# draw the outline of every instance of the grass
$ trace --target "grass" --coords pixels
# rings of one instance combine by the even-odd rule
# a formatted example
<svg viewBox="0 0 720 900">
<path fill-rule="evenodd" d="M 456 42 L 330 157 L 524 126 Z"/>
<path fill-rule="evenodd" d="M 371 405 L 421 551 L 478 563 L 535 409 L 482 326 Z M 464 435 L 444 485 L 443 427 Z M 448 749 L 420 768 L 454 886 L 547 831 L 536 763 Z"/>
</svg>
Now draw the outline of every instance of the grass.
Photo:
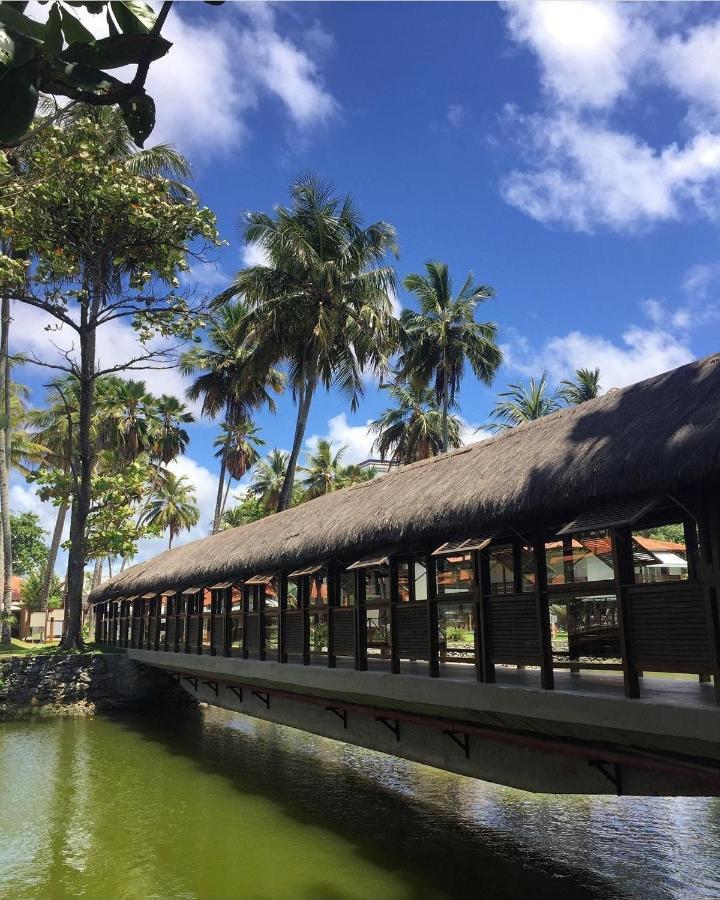
<svg viewBox="0 0 720 900">
<path fill-rule="evenodd" d="M 0 657 L 7 656 L 16 656 L 49 655 L 59 652 L 59 645 L 58 641 L 46 643 L 30 643 L 14 638 L 12 638 L 10 646 L 0 644 Z M 98 654 L 108 652 L 118 652 L 118 648 L 107 648 L 97 645 L 93 642 L 86 643 L 85 653 Z"/>
</svg>

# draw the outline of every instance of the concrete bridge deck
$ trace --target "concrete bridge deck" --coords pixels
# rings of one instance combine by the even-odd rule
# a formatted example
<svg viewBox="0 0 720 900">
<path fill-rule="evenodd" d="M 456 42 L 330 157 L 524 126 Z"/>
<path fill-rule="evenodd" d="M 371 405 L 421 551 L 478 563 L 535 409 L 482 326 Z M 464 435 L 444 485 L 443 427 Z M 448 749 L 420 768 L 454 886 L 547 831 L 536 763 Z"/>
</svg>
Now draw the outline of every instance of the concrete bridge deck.
<svg viewBox="0 0 720 900">
<path fill-rule="evenodd" d="M 177 674 L 183 686 L 201 701 L 459 773 L 533 791 L 564 793 L 611 793 L 645 795 L 720 795 L 720 716 L 712 685 L 645 675 L 642 699 L 627 700 L 622 691 L 622 677 L 613 674 L 556 672 L 555 691 L 541 690 L 536 671 L 497 667 L 497 683 L 477 683 L 472 666 L 451 665 L 440 678 L 427 679 L 425 666 L 399 674 L 320 666 L 128 648 L 130 658 Z"/>
</svg>

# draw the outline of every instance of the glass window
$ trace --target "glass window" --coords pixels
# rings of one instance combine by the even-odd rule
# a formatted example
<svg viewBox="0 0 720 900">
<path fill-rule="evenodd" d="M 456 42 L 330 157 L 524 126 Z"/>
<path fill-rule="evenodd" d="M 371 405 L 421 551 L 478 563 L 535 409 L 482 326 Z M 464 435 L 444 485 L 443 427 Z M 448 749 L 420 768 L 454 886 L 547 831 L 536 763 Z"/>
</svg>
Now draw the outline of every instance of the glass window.
<svg viewBox="0 0 720 900">
<path fill-rule="evenodd" d="M 277 609 L 279 606 L 279 595 L 278 586 L 279 579 L 274 577 L 264 586 L 265 590 L 265 609 Z"/>
<path fill-rule="evenodd" d="M 401 602 L 409 602 L 411 599 L 411 581 L 412 563 L 406 560 L 398 561 L 397 569 L 398 571 L 398 600 Z"/>
<path fill-rule="evenodd" d="M 328 582 L 326 570 L 321 570 L 307 577 L 309 578 L 309 606 L 328 606 Z"/>
<path fill-rule="evenodd" d="M 514 593 L 514 565 L 513 546 L 510 544 L 491 546 L 489 553 L 490 586 L 491 594 L 498 595 Z"/>
<path fill-rule="evenodd" d="M 632 532 L 632 548 L 636 583 L 667 583 L 688 580 L 688 549 L 686 545 L 685 529 L 682 523 L 671 523 L 652 529 Z M 695 534 L 695 545 L 698 539 Z"/>
<path fill-rule="evenodd" d="M 469 552 L 456 555 L 437 557 L 437 587 L 438 597 L 443 597 L 460 593 L 468 593 L 473 589 L 474 577 L 473 556 Z"/>
<path fill-rule="evenodd" d="M 414 561 L 414 575 L 415 597 L 415 601 L 423 601 L 428 599 L 428 585 L 427 572 L 425 566 L 417 561 Z"/>
<path fill-rule="evenodd" d="M 299 605 L 299 593 L 297 581 L 293 579 L 288 579 L 287 586 L 287 608 L 292 609 L 297 609 Z"/>
<path fill-rule="evenodd" d="M 328 613 L 314 613 L 309 616 L 309 636 L 310 652 L 317 654 L 327 654 L 328 650 L 328 636 L 329 632 L 328 625 Z"/>
<path fill-rule="evenodd" d="M 365 580 L 365 587 L 366 605 L 370 606 L 374 603 L 386 604 L 390 602 L 390 574 L 388 565 L 384 565 L 371 568 L 360 570 L 361 575 Z"/>
<path fill-rule="evenodd" d="M 609 580 L 614 578 L 612 539 L 608 531 L 604 530 L 581 535 L 569 536 L 546 543 L 547 580 L 549 585 L 575 584 Z"/>
<path fill-rule="evenodd" d="M 473 603 L 459 604 L 438 604 L 438 613 L 439 646 L 441 662 L 474 662 L 475 622 L 475 611 Z"/>
<path fill-rule="evenodd" d="M 356 605 L 356 588 L 355 571 L 342 572 L 340 578 L 340 606 L 345 607 L 351 607 Z"/>
<path fill-rule="evenodd" d="M 266 651 L 277 651 L 278 647 L 279 636 L 278 617 L 274 612 L 265 616 L 265 647 Z"/>
</svg>

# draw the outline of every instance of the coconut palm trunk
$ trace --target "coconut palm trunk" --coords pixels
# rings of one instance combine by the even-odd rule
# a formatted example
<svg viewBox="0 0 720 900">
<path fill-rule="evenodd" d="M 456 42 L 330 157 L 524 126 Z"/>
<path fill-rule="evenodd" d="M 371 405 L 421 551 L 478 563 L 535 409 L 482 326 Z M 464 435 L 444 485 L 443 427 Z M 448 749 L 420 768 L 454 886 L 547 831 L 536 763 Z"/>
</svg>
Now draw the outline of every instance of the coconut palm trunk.
<svg viewBox="0 0 720 900">
<path fill-rule="evenodd" d="M 286 473 L 276 511 L 281 512 L 289 507 L 292 500 L 292 494 L 298 460 L 305 434 L 311 404 L 316 385 L 316 379 L 305 381 L 300 391 L 297 417 L 292 450 L 288 462 Z"/>
<path fill-rule="evenodd" d="M 443 452 L 447 453 L 449 449 L 449 436 L 448 421 L 449 399 L 449 392 L 448 373 L 447 358 L 445 354 L 443 365 L 443 395 L 442 418 L 443 446 Z"/>
<path fill-rule="evenodd" d="M 41 594 L 39 604 L 40 611 L 47 611 L 54 572 L 63 532 L 68 508 L 68 504 L 64 502 L 58 508 L 57 515 L 52 537 L 45 569 Z"/>
<path fill-rule="evenodd" d="M 2 429 L 0 433 L 0 512 L 2 536 L 3 575 L 2 582 L 3 599 L 2 607 L 7 616 L 3 621 L 0 642 L 6 644 L 10 643 L 11 633 L 9 618 L 12 607 L 12 555 L 9 500 L 9 469 L 11 454 L 10 400 L 11 396 L 9 372 L 9 343 L 10 301 L 8 297 L 3 297 L 0 310 L 0 394 L 2 405 Z"/>
<path fill-rule="evenodd" d="M 212 528 L 213 535 L 219 531 L 222 513 L 224 489 L 226 477 L 227 455 L 227 450 L 230 438 L 228 436 L 221 459 L 218 487 L 215 509 Z"/>
</svg>

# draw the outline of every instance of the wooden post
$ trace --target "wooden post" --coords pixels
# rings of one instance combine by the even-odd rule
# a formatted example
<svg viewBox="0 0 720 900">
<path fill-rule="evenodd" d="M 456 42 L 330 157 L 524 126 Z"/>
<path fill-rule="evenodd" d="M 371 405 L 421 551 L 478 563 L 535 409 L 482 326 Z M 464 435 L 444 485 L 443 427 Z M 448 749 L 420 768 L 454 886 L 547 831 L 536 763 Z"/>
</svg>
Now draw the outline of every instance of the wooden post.
<svg viewBox="0 0 720 900">
<path fill-rule="evenodd" d="M 357 616 L 356 623 L 356 639 L 357 647 L 355 668 L 359 671 L 366 671 L 368 666 L 367 657 L 367 626 L 366 593 L 365 573 L 363 569 L 355 571 L 356 585 L 356 612 Z"/>
<path fill-rule="evenodd" d="M 428 638 L 429 676 L 437 678 L 440 674 L 439 657 L 438 618 L 437 585 L 436 560 L 431 554 L 427 553 L 425 559 L 427 594 L 428 626 Z"/>
<path fill-rule="evenodd" d="M 251 587 L 244 585 L 241 588 L 241 610 L 242 632 L 242 659 L 249 659 L 249 652 L 247 638 L 247 625 L 248 607 L 250 604 L 250 597 Z"/>
<path fill-rule="evenodd" d="M 495 668 L 492 656 L 491 629 L 491 614 L 490 551 L 487 547 L 475 553 L 476 579 L 476 618 L 475 641 L 476 675 L 478 681 L 489 683 L 495 683 Z"/>
<path fill-rule="evenodd" d="M 720 705 L 720 613 L 719 609 L 720 595 L 720 509 L 704 501 L 699 523 L 703 589 L 706 622 L 716 700 Z M 717 486 L 712 486 L 703 493 L 706 498 L 716 498 L 718 494 Z"/>
<path fill-rule="evenodd" d="M 287 605 L 288 579 L 286 573 L 280 573 L 279 578 L 278 611 L 278 662 L 283 663 L 287 663 L 288 658 L 286 648 L 286 624 L 285 624 Z"/>
<path fill-rule="evenodd" d="M 618 612 L 619 634 L 622 658 L 625 695 L 629 698 L 640 698 L 639 676 L 634 659 L 632 633 L 632 615 L 627 588 L 634 582 L 634 567 L 631 530 L 627 527 L 612 531 L 615 588 Z"/>
<path fill-rule="evenodd" d="M 298 579 L 298 593 L 299 605 L 302 610 L 302 624 L 303 628 L 302 635 L 302 659 L 303 665 L 309 665 L 311 661 L 310 654 L 310 632 L 309 621 L 310 611 L 309 596 L 310 592 L 309 587 L 309 576 L 305 575 Z"/>
<path fill-rule="evenodd" d="M 191 599 L 192 595 L 188 594 L 185 598 L 185 619 L 184 642 L 185 646 L 184 648 L 186 653 L 190 653 L 192 649 L 190 642 L 190 631 L 189 627 L 190 623 L 191 607 Z"/>
<path fill-rule="evenodd" d="M 339 606 L 340 599 L 339 568 L 333 563 L 329 563 L 327 571 L 327 602 L 328 609 L 327 613 L 328 619 L 328 668 L 336 668 L 335 640 L 334 635 L 335 625 L 334 621 L 333 610 Z"/>
<path fill-rule="evenodd" d="M 398 566 L 398 558 L 393 556 L 389 559 L 390 585 L 390 626 L 391 652 L 390 669 L 392 674 L 400 674 L 399 642 L 397 612 L 397 605 L 399 601 Z"/>
<path fill-rule="evenodd" d="M 547 585 L 547 571 L 545 549 L 545 540 L 543 530 L 538 530 L 534 537 L 533 550 L 535 573 L 535 591 L 538 638 L 540 651 L 541 684 L 544 689 L 554 689 L 554 677 L 552 661 L 552 652 Z"/>
</svg>

